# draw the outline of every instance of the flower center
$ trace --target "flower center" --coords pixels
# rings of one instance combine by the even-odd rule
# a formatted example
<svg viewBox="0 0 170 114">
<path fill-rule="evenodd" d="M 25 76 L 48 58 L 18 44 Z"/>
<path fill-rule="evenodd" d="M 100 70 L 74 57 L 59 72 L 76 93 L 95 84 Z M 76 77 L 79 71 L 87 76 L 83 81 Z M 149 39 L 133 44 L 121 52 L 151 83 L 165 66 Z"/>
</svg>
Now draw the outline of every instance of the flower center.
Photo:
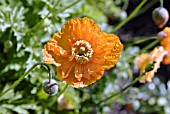
<svg viewBox="0 0 170 114">
<path fill-rule="evenodd" d="M 73 46 L 72 49 L 72 55 L 76 57 L 75 58 L 80 64 L 84 64 L 88 62 L 92 59 L 92 55 L 94 51 L 93 50 L 91 47 L 91 45 L 87 42 L 83 40 L 78 40 L 80 41 L 76 41 Z"/>
</svg>

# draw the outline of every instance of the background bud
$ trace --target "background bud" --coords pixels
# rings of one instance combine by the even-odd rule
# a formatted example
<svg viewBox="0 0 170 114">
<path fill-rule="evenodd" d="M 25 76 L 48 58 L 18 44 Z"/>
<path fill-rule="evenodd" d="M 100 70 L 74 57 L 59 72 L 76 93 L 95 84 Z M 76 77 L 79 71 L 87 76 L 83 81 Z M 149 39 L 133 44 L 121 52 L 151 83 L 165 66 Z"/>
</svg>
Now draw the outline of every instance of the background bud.
<svg viewBox="0 0 170 114">
<path fill-rule="evenodd" d="M 167 10 L 166 9 L 162 7 L 159 7 L 155 9 L 152 13 L 152 18 L 157 26 L 160 28 L 162 28 L 167 22 L 169 18 L 169 14 Z"/>
<path fill-rule="evenodd" d="M 158 33 L 157 36 L 159 40 L 161 40 L 168 35 L 164 32 L 162 31 Z"/>
<path fill-rule="evenodd" d="M 145 68 L 145 72 L 148 72 L 154 69 L 156 61 L 152 61 L 154 62 L 149 62 Z"/>
<path fill-rule="evenodd" d="M 49 80 L 45 80 L 43 86 L 44 91 L 48 94 L 52 96 L 56 95 L 58 91 L 58 86 L 55 80 L 52 79 L 50 83 L 49 84 Z"/>
</svg>

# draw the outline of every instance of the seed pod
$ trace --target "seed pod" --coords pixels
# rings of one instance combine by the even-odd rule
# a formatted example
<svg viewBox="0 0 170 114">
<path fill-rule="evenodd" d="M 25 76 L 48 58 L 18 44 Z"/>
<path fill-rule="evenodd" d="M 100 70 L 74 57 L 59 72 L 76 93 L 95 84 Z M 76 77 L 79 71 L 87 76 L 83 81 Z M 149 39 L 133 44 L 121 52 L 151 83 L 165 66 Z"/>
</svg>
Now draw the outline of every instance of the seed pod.
<svg viewBox="0 0 170 114">
<path fill-rule="evenodd" d="M 145 68 L 145 72 L 148 72 L 154 69 L 156 61 L 155 61 L 148 63 L 146 67 Z"/>
<path fill-rule="evenodd" d="M 167 36 L 167 34 L 163 31 L 162 31 L 158 33 L 157 36 L 159 40 L 161 40 Z"/>
<path fill-rule="evenodd" d="M 52 96 L 56 95 L 58 91 L 58 86 L 55 80 L 51 80 L 50 84 L 49 81 L 50 80 L 45 80 L 43 86 L 44 91 L 48 94 Z"/>
<path fill-rule="evenodd" d="M 169 18 L 169 14 L 167 10 L 166 9 L 162 7 L 159 7 L 155 9 L 152 13 L 152 18 L 156 25 L 160 28 L 162 28 L 167 22 Z"/>
</svg>

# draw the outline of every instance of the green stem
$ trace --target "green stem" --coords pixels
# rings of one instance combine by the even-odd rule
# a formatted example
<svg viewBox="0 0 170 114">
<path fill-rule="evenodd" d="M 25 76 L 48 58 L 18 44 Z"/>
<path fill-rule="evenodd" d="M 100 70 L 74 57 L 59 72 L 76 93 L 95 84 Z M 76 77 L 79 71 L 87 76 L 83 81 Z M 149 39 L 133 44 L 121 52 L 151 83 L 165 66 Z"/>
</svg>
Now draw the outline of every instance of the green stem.
<svg viewBox="0 0 170 114">
<path fill-rule="evenodd" d="M 40 25 L 41 27 L 41 25 L 44 21 L 47 17 L 48 19 L 49 14 L 50 16 L 51 10 L 53 12 L 55 8 L 58 4 L 60 1 L 61 0 L 58 0 L 54 6 L 53 7 L 43 19 L 40 19 L 42 20 L 33 27 L 33 28 L 28 31 L 28 32 L 32 31 L 37 30 Z M 55 15 L 62 12 L 71 7 L 78 3 L 80 0 L 77 0 L 77 1 L 66 7 L 58 11 L 57 11 Z"/>
<path fill-rule="evenodd" d="M 129 58 L 128 61 L 129 63 L 133 63 L 134 61 L 134 57 L 142 53 L 156 45 L 158 42 L 159 44 L 159 40 L 157 39 L 151 43 L 139 51 L 136 55 Z"/>
<path fill-rule="evenodd" d="M 120 91 L 117 93 L 113 94 L 109 97 L 105 98 L 105 99 L 100 101 L 97 105 L 101 105 L 100 104 L 109 100 L 113 98 L 115 98 L 119 95 L 120 95 L 127 89 L 132 86 L 138 81 L 142 78 L 143 74 L 143 73 L 133 81 L 128 85 Z"/>
<path fill-rule="evenodd" d="M 39 21 L 32 29 L 28 30 L 28 32 L 32 31 L 37 30 L 39 26 L 43 23 L 46 18 L 50 15 L 51 11 L 53 11 L 58 4 L 59 4 L 60 0 L 58 0 L 54 5 L 53 7 L 44 18 Z"/>
<path fill-rule="evenodd" d="M 127 47 L 134 45 L 140 44 L 150 40 L 157 39 L 156 35 L 155 37 L 151 37 L 143 38 L 145 37 L 140 37 L 140 40 L 135 41 L 124 46 Z M 136 39 L 135 37 L 134 39 Z"/>
<path fill-rule="evenodd" d="M 152 0 L 140 10 L 141 11 L 134 16 L 136 17 L 142 14 L 149 9 L 159 1 L 160 0 Z"/>
<path fill-rule="evenodd" d="M 68 86 L 68 84 L 66 84 L 62 91 L 57 95 L 57 100 L 59 96 L 64 93 L 66 89 Z"/>
<path fill-rule="evenodd" d="M 49 101 L 51 101 L 48 106 L 50 107 L 53 106 L 60 96 L 61 95 L 63 94 L 68 86 L 68 84 L 66 84 L 64 88 L 63 88 L 59 94 L 58 93 L 56 97 L 51 97 L 53 98 Z"/>
<path fill-rule="evenodd" d="M 140 53 L 145 52 L 147 50 L 148 50 L 154 46 L 158 43 L 159 43 L 159 40 L 157 39 L 151 43 L 141 50 Z"/>
<path fill-rule="evenodd" d="M 79 2 L 81 1 L 79 0 L 77 0 L 77 1 L 68 6 L 64 8 L 58 12 L 56 13 L 60 13 L 73 6 Z"/>
<path fill-rule="evenodd" d="M 49 71 L 49 81 L 51 81 L 50 76 L 52 79 L 52 73 L 48 65 L 44 63 L 37 63 L 35 64 L 26 72 L 17 80 L 12 84 L 14 85 L 11 86 L 6 90 L 0 94 L 0 98 L 1 97 L 6 94 L 6 93 L 12 89 L 14 89 L 25 77 L 26 76 L 38 65 L 42 65 L 46 66 Z"/>
<path fill-rule="evenodd" d="M 113 29 L 113 33 L 114 32 L 118 30 L 129 21 L 132 19 L 134 18 L 132 17 L 136 17 L 135 16 L 141 8 L 147 1 L 148 0 L 143 0 L 136 8 L 136 9 L 127 17 L 128 18 L 123 21 Z"/>
<path fill-rule="evenodd" d="M 160 0 L 160 7 L 163 7 L 163 0 Z"/>
</svg>

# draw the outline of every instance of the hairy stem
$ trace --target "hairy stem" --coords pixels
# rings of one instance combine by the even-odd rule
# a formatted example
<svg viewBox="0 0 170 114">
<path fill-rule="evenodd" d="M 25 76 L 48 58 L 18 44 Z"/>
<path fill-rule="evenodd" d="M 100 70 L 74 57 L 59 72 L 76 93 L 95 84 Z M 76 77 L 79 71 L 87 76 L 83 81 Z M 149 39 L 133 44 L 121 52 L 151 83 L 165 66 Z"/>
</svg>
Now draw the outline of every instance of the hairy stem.
<svg viewBox="0 0 170 114">
<path fill-rule="evenodd" d="M 51 12 L 49 11 L 47 15 L 36 24 L 33 28 L 28 31 L 28 32 L 32 31 L 37 30 L 39 26 L 43 23 L 46 18 L 48 18 L 48 16 L 49 16 Z M 59 4 L 60 0 L 58 0 L 54 5 L 52 9 L 50 10 L 53 11 L 58 4 Z"/>
<path fill-rule="evenodd" d="M 6 94 L 6 93 L 12 89 L 14 89 L 25 77 L 26 76 L 38 65 L 44 65 L 49 71 L 49 81 L 51 81 L 52 76 L 52 72 L 50 68 L 47 64 L 43 63 L 37 63 L 35 64 L 26 72 L 17 80 L 11 85 L 13 86 L 11 86 L 6 90 L 0 94 L 0 98 L 1 97 Z"/>
<path fill-rule="evenodd" d="M 119 95 L 120 95 L 126 90 L 130 87 L 132 86 L 142 78 L 143 74 L 142 72 L 142 74 L 128 85 L 120 91 L 117 93 L 115 93 L 108 97 L 102 100 L 98 103 L 96 104 L 99 105 L 113 98 L 115 98 Z"/>
<path fill-rule="evenodd" d="M 114 32 L 118 30 L 128 22 L 132 19 L 134 18 L 132 17 L 136 17 L 135 16 L 141 8 L 147 1 L 148 0 L 143 0 L 136 8 L 128 17 L 114 28 L 113 31 Z"/>
<path fill-rule="evenodd" d="M 163 0 L 160 0 L 160 7 L 163 7 Z"/>
<path fill-rule="evenodd" d="M 51 10 L 49 11 L 47 15 L 36 24 L 33 28 L 28 31 L 28 32 L 36 30 L 40 27 L 46 18 L 49 18 L 47 17 L 51 14 L 50 13 L 54 11 L 55 7 L 59 4 L 60 0 L 58 0 Z M 55 15 L 64 11 L 69 8 L 73 6 L 79 2 L 79 0 L 77 0 L 77 1 L 66 7 L 60 10 L 55 12 Z"/>
<path fill-rule="evenodd" d="M 155 36 L 151 36 L 153 37 L 140 37 L 139 36 L 140 40 L 133 41 L 132 43 L 129 43 L 125 45 L 125 47 L 129 47 L 135 45 L 143 43 L 148 41 L 151 40 L 157 39 L 157 37 Z M 136 39 L 135 36 L 134 39 Z"/>
<path fill-rule="evenodd" d="M 147 50 L 148 50 L 157 44 L 159 41 L 157 38 L 156 40 L 151 43 L 145 47 L 140 51 L 141 53 Z"/>
<path fill-rule="evenodd" d="M 52 98 L 53 99 L 49 101 L 51 101 L 48 106 L 50 107 L 54 105 L 60 96 L 61 95 L 63 94 L 68 86 L 68 84 L 66 84 L 62 90 L 61 89 L 61 93 L 60 91 L 58 95 L 57 93 L 57 96 Z"/>
</svg>

